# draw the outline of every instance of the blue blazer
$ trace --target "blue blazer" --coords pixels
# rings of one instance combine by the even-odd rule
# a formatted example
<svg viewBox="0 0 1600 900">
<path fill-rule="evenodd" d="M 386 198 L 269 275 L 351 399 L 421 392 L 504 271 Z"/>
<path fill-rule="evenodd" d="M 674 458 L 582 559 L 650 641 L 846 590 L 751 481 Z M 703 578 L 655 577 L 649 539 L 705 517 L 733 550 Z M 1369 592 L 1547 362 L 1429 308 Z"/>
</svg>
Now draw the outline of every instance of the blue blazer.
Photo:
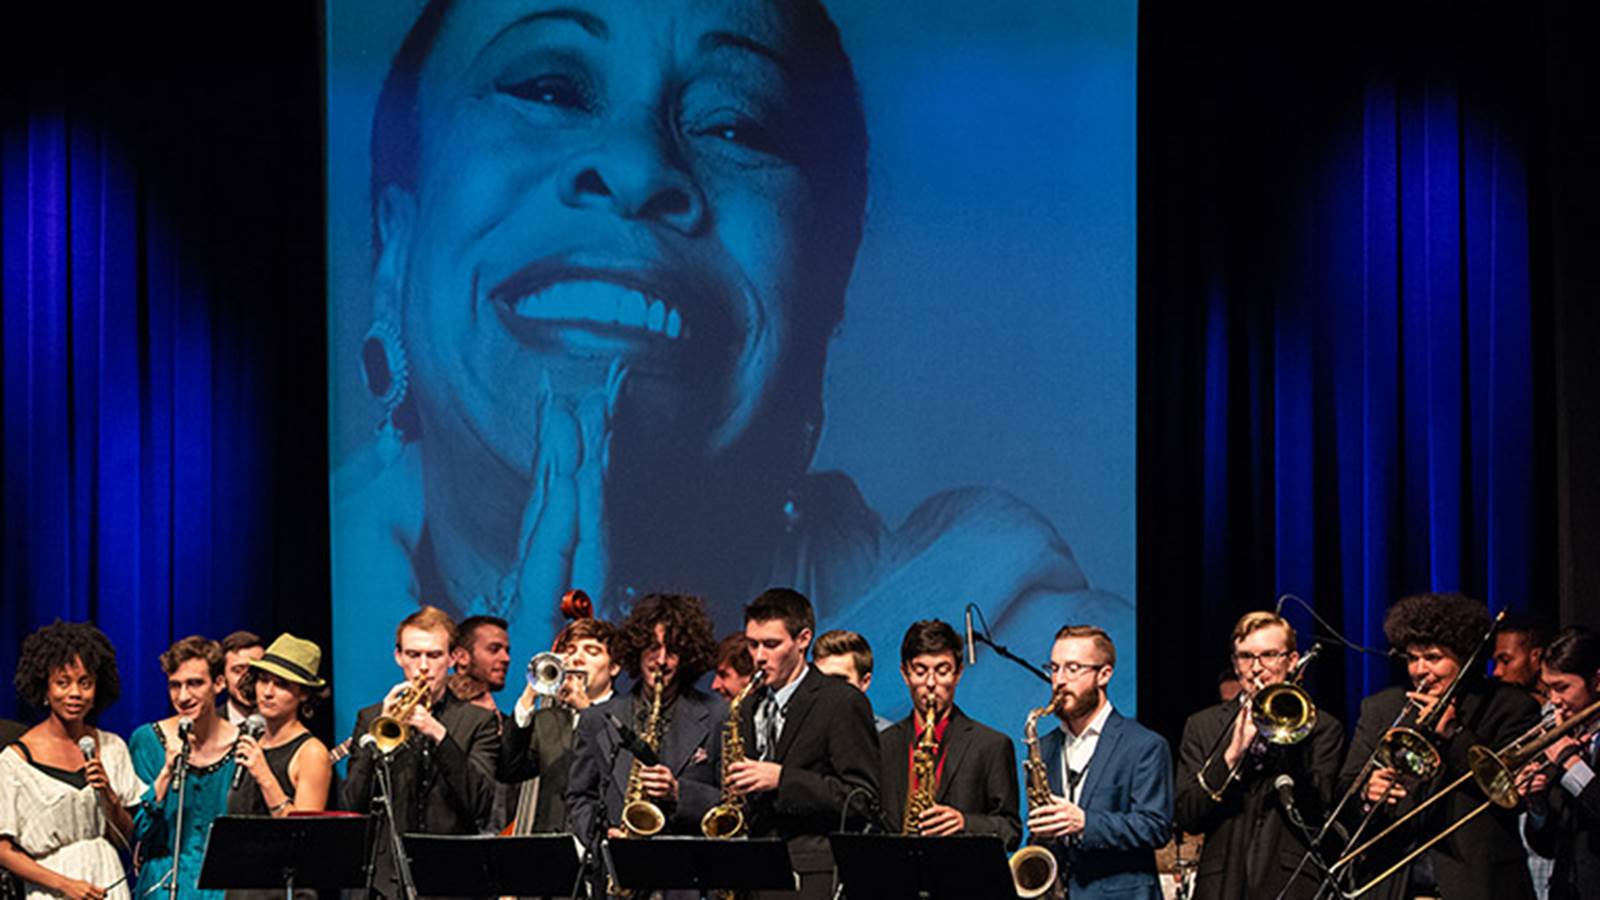
<svg viewBox="0 0 1600 900">
<path fill-rule="evenodd" d="M 1172 834 L 1173 790 L 1171 753 L 1165 739 L 1112 709 L 1087 767 L 1076 801 L 1085 811 L 1085 828 L 1080 834 L 1048 842 L 1067 878 L 1068 894 L 1075 900 L 1097 900 L 1101 898 L 1161 898 L 1153 851 L 1167 843 Z M 1040 737 L 1040 750 L 1053 794 L 1067 796 L 1061 781 L 1061 758 L 1065 733 L 1058 728 Z"/>
</svg>

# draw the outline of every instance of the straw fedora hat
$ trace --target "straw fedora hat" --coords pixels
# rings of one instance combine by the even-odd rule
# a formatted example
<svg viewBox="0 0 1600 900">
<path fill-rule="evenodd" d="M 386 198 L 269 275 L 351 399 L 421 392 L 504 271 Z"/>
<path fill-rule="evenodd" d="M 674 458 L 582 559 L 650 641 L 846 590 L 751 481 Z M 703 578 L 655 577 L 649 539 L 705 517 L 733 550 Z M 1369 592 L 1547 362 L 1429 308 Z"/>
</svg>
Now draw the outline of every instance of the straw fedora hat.
<svg viewBox="0 0 1600 900">
<path fill-rule="evenodd" d="M 249 666 L 272 673 L 288 681 L 314 688 L 324 687 L 326 683 L 318 674 L 322 652 L 316 643 L 285 633 L 274 640 L 260 659 L 250 661 Z"/>
</svg>

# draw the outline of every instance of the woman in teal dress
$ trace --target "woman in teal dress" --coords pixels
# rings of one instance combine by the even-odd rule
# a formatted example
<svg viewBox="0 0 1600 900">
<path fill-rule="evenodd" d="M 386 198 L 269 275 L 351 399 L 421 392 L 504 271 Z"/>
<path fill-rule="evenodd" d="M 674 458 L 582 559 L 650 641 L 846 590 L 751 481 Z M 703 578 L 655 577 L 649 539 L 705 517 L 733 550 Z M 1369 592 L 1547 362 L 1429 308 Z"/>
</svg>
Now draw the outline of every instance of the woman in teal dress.
<svg viewBox="0 0 1600 900">
<path fill-rule="evenodd" d="M 172 645 L 160 658 L 175 715 L 137 729 L 129 742 L 135 770 L 150 788 L 143 795 L 135 820 L 134 832 L 139 866 L 135 898 L 158 897 L 170 890 L 179 794 L 173 775 L 180 746 L 179 727 L 182 719 L 188 719 L 189 760 L 185 782 L 181 845 L 177 870 L 179 897 L 222 897 L 222 891 L 202 891 L 196 888 L 211 822 L 226 811 L 228 793 L 235 770 L 234 752 L 239 730 L 217 714 L 217 699 L 224 685 L 223 654 L 217 642 L 193 635 Z"/>
</svg>

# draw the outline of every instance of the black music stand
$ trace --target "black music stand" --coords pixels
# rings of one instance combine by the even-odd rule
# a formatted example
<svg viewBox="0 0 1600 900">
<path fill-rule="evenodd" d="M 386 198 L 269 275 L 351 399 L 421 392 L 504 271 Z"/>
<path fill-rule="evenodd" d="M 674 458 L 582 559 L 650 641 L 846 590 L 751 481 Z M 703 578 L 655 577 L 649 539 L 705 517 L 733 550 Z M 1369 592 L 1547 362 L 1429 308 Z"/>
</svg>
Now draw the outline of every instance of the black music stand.
<svg viewBox="0 0 1600 900">
<path fill-rule="evenodd" d="M 779 838 L 735 839 L 716 839 L 688 836 L 660 836 L 648 839 L 611 839 L 604 842 L 602 850 L 607 866 L 618 886 L 624 889 L 655 890 L 697 890 L 704 896 L 713 890 L 795 890 L 795 881 L 786 843 Z"/>
<path fill-rule="evenodd" d="M 208 834 L 197 888 L 215 890 L 284 890 L 287 898 L 297 889 L 338 890 L 363 888 L 367 882 L 364 868 L 367 816 L 341 814 L 337 815 L 299 815 L 287 817 L 228 815 L 215 819 Z"/>
<path fill-rule="evenodd" d="M 882 900 L 968 900 L 975 898 L 1015 898 L 1016 892 L 1001 839 L 993 835 L 963 835 L 940 837 L 835 833 L 828 837 L 838 869 L 840 883 L 849 897 Z"/>
<path fill-rule="evenodd" d="M 403 836 L 418 894 L 490 897 L 568 897 L 580 867 L 578 845 L 570 834 L 515 836 L 481 835 L 435 835 L 407 833 Z"/>
</svg>

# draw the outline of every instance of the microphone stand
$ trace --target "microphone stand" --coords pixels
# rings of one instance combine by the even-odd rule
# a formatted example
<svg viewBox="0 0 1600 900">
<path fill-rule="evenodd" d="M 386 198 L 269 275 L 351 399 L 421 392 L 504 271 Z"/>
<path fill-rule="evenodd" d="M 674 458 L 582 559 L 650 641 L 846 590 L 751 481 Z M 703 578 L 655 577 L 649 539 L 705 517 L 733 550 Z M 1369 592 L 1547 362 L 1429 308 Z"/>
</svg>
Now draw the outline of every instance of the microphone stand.
<svg viewBox="0 0 1600 900">
<path fill-rule="evenodd" d="M 169 900 L 177 900 L 179 892 L 178 873 L 183 841 L 183 825 L 186 796 L 187 773 L 189 765 L 189 745 L 186 734 L 175 761 L 173 779 L 176 792 L 176 809 L 173 835 L 172 862 L 168 873 L 164 878 L 167 882 Z"/>
<path fill-rule="evenodd" d="M 883 813 L 876 794 L 869 788 L 862 786 L 856 786 L 847 793 L 840 813 L 839 832 L 845 832 L 850 807 L 857 797 L 864 798 L 867 806 L 864 812 L 864 821 L 861 834 L 870 834 L 875 826 L 883 828 Z M 833 888 L 831 892 L 831 900 L 842 900 L 844 885 L 840 883 L 837 861 L 835 860 L 832 869 Z"/>
<path fill-rule="evenodd" d="M 586 896 L 590 898 L 604 897 L 603 882 L 603 864 L 597 850 L 606 833 L 609 817 L 607 799 L 613 784 L 611 773 L 622 746 L 620 739 L 605 756 L 604 764 L 600 769 L 599 794 L 599 808 L 589 827 L 584 843 L 584 852 L 579 865 L 577 879 L 569 896 L 577 897 L 580 886 L 584 886 L 585 878 L 590 878 L 586 888 Z"/>
<path fill-rule="evenodd" d="M 390 769 L 390 755 L 374 747 L 373 751 L 377 759 L 375 773 L 378 783 L 378 790 L 373 794 L 372 803 L 373 816 L 381 819 L 381 827 L 387 830 L 395 863 L 395 871 L 400 883 L 402 897 L 406 900 L 415 900 L 418 896 L 403 843 L 393 811 L 392 775 Z M 379 842 L 373 841 L 371 861 L 368 868 L 368 896 L 372 895 L 376 873 Z"/>
<path fill-rule="evenodd" d="M 975 642 L 980 642 L 990 647 L 1000 656 L 1016 664 L 1047 684 L 1051 682 L 1051 677 L 1040 668 L 1010 651 L 1007 647 L 993 640 L 989 633 L 989 627 L 987 621 L 980 608 L 974 605 L 971 609 L 976 612 L 979 626 L 974 628 L 973 637 Z"/>
</svg>

